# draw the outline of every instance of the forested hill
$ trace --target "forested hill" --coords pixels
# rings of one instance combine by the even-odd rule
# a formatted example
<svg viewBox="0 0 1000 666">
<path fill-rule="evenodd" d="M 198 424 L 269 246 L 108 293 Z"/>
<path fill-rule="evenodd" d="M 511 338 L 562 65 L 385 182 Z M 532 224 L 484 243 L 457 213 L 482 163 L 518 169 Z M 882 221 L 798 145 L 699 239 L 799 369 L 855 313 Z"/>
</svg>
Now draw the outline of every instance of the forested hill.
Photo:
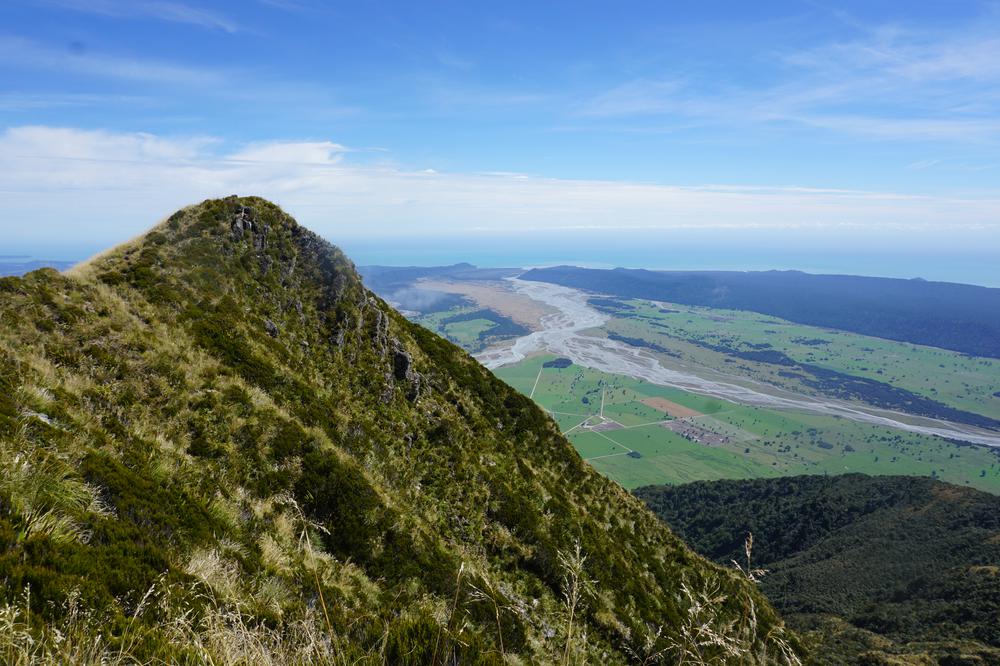
<svg viewBox="0 0 1000 666">
<path fill-rule="evenodd" d="M 763 272 L 657 271 L 630 269 L 590 269 L 563 266 L 531 270 L 521 275 L 522 279 L 540 281 L 626 298 L 643 298 L 683 304 L 754 311 L 799 323 L 843 330 L 894 340 L 944 348 L 974 355 L 1000 358 L 1000 289 L 950 283 L 840 275 L 816 275 L 793 271 L 767 271 Z"/>
<path fill-rule="evenodd" d="M 659 653 L 675 660 L 697 640 L 696 628 L 709 627 L 720 639 L 697 649 L 713 662 L 770 663 L 792 655 L 794 641 L 759 591 L 733 571 L 695 555 L 636 499 L 584 463 L 546 415 L 455 346 L 406 320 L 366 289 L 346 256 L 263 199 L 230 197 L 183 209 L 144 236 L 63 275 L 49 269 L 0 280 L 0 650 L 6 663 L 377 664 L 630 663 Z"/>
<path fill-rule="evenodd" d="M 871 477 L 853 474 L 840 476 L 805 476 L 739 481 L 700 482 L 679 486 L 648 486 L 635 491 L 671 528 L 701 553 L 721 563 L 745 561 L 744 542 L 748 532 L 753 532 L 753 566 L 770 570 L 762 579 L 762 588 L 776 606 L 800 624 L 816 614 L 842 617 L 862 638 L 869 633 L 895 642 L 895 649 L 949 653 L 963 648 L 986 655 L 987 663 L 1000 662 L 1000 497 L 975 490 L 918 477 Z M 870 647 L 881 643 L 870 636 L 859 645 Z M 920 642 L 934 642 L 934 647 L 905 647 Z"/>
</svg>

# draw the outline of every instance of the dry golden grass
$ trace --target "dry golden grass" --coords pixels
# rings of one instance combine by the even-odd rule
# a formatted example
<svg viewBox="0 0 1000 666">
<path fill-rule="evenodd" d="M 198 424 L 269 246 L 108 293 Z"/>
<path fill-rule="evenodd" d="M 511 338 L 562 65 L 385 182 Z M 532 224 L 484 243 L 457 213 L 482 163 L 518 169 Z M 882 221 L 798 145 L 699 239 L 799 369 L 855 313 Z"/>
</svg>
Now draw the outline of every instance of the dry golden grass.
<svg viewBox="0 0 1000 666">
<path fill-rule="evenodd" d="M 110 257 L 124 253 L 140 246 L 146 235 L 167 223 L 168 217 L 164 217 L 143 232 L 131 238 L 120 244 L 104 250 L 76 264 L 63 272 L 67 276 L 80 278 L 92 276 L 95 265 Z M 198 204 L 193 204 L 180 209 L 187 212 Z"/>
<path fill-rule="evenodd" d="M 702 416 L 703 414 L 695 410 L 666 399 L 658 397 L 651 397 L 640 400 L 642 403 L 659 411 L 663 411 L 673 418 L 685 418 Z"/>
<path fill-rule="evenodd" d="M 541 326 L 540 321 L 543 316 L 555 312 L 552 308 L 515 292 L 510 286 L 503 282 L 469 282 L 438 280 L 422 280 L 418 283 L 421 288 L 462 295 L 477 303 L 480 307 L 493 310 L 533 330 L 538 330 Z"/>
</svg>

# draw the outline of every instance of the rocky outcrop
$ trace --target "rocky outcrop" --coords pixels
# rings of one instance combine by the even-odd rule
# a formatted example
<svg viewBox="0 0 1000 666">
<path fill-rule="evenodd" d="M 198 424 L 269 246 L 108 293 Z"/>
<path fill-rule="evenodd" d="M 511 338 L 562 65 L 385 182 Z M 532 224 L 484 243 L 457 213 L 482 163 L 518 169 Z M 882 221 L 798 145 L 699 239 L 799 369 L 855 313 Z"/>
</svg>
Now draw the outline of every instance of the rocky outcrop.
<svg viewBox="0 0 1000 666">
<path fill-rule="evenodd" d="M 412 361 L 410 355 L 402 349 L 397 348 L 394 352 L 393 358 L 394 374 L 395 378 L 401 381 L 409 378 L 411 371 L 411 365 Z"/>
<path fill-rule="evenodd" d="M 262 274 L 268 273 L 272 264 L 272 259 L 266 252 L 268 245 L 267 241 L 270 230 L 270 225 L 258 221 L 256 212 L 253 206 L 236 204 L 230 226 L 234 240 L 240 241 L 244 239 L 247 232 L 251 233 L 250 241 L 255 251 L 259 254 L 258 259 Z"/>
<path fill-rule="evenodd" d="M 250 206 L 240 205 L 236 207 L 231 226 L 235 238 L 239 239 L 243 237 L 245 231 L 253 231 L 254 209 Z"/>
<path fill-rule="evenodd" d="M 402 348 L 397 341 L 393 353 L 393 375 L 395 379 L 400 382 L 405 382 L 404 390 L 408 400 L 413 401 L 419 396 L 421 387 L 422 376 L 414 370 L 413 363 L 411 355 Z"/>
</svg>

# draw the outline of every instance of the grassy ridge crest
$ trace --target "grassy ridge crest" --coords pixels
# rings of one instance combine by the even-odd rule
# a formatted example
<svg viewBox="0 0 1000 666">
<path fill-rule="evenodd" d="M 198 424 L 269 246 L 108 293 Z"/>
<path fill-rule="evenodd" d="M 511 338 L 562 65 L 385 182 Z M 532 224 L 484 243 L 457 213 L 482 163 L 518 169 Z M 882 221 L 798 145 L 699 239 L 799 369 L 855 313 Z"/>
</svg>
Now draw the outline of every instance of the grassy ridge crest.
<svg viewBox="0 0 1000 666">
<path fill-rule="evenodd" d="M 263 199 L 229 197 L 182 209 L 144 235 L 63 276 L 50 269 L 0 281 L 0 604 L 6 661 L 130 659 L 187 663 L 653 663 L 686 654 L 751 663 L 796 659 L 797 642 L 752 584 L 696 555 L 623 489 L 590 470 L 540 409 L 448 342 L 407 321 L 365 289 L 345 255 Z"/>
</svg>

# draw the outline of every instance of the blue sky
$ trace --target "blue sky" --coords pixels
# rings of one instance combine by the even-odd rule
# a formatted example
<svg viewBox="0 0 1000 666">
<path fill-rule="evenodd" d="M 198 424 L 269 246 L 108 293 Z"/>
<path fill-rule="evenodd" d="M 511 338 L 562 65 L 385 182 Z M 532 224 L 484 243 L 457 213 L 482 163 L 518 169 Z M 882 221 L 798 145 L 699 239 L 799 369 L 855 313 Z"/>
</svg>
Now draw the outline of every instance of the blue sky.
<svg viewBox="0 0 1000 666">
<path fill-rule="evenodd" d="M 841 251 L 983 254 L 1000 243 L 1000 3 L 976 1 L 758 2 L 347 3 L 310 0 L 177 1 L 171 0 L 8 0 L 0 6 L 0 189 L 6 198 L 1 253 L 81 253 L 127 238 L 184 203 L 231 192 L 264 194 L 334 241 L 374 259 L 374 247 L 433 248 L 436 260 L 489 247 L 564 242 L 546 261 L 580 259 L 601 264 L 599 248 L 613 238 L 616 254 L 603 263 L 650 263 L 630 257 L 621 235 L 644 238 L 634 257 L 647 257 L 652 243 L 660 254 L 719 245 L 721 254 L 786 245 L 790 253 Z"/>
</svg>

